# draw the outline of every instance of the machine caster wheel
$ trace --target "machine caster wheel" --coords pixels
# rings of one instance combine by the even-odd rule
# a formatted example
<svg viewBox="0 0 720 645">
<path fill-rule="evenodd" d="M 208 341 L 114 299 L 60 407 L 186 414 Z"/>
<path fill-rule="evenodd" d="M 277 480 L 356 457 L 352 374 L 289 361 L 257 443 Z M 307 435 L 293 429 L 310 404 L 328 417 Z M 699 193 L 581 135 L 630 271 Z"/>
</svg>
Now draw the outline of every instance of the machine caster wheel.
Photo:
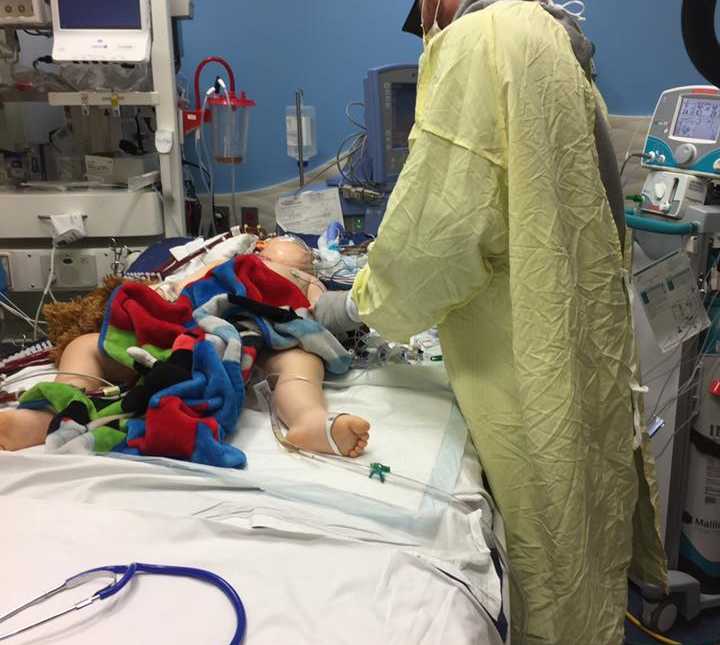
<svg viewBox="0 0 720 645">
<path fill-rule="evenodd" d="M 678 608 L 671 600 L 666 599 L 658 603 L 654 602 L 643 601 L 642 622 L 647 628 L 660 634 L 668 632 L 674 625 L 677 619 L 678 613 Z"/>
</svg>

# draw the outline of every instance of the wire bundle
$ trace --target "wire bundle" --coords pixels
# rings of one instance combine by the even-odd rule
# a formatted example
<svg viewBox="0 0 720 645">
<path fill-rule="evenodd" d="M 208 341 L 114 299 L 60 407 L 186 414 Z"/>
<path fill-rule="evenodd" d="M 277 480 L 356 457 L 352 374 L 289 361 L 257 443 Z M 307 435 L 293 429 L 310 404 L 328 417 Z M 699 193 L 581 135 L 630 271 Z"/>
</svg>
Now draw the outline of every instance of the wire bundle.
<svg viewBox="0 0 720 645">
<path fill-rule="evenodd" d="M 37 325 L 33 319 L 20 309 L 21 308 L 11 300 L 3 293 L 0 292 L 0 309 L 10 314 L 14 317 L 19 319 L 33 329 L 34 333 L 40 333 L 45 336 L 48 336 L 43 330 L 39 329 L 39 325 L 43 325 L 47 323 L 38 321 Z"/>
<path fill-rule="evenodd" d="M 356 187 L 360 187 L 370 191 L 378 191 L 378 185 L 368 176 L 367 159 L 368 138 L 367 127 L 354 119 L 350 112 L 351 107 L 356 106 L 365 107 L 362 102 L 353 102 L 346 106 L 345 113 L 348 121 L 359 130 L 345 138 L 341 143 L 336 155 L 336 161 L 339 172 L 346 184 Z M 381 199 L 385 196 L 383 192 Z M 343 158 L 346 163 L 342 163 Z"/>
</svg>

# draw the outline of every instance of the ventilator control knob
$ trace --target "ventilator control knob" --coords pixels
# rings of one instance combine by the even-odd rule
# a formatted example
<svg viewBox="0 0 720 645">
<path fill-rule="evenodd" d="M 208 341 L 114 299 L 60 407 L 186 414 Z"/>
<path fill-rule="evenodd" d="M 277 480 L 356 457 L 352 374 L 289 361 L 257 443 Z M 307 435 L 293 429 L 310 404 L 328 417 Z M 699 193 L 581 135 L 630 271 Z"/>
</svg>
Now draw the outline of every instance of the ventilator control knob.
<svg viewBox="0 0 720 645">
<path fill-rule="evenodd" d="M 675 152 L 675 158 L 677 163 L 682 166 L 689 165 L 695 158 L 697 154 L 697 148 L 692 144 L 687 143 L 679 146 Z"/>
</svg>

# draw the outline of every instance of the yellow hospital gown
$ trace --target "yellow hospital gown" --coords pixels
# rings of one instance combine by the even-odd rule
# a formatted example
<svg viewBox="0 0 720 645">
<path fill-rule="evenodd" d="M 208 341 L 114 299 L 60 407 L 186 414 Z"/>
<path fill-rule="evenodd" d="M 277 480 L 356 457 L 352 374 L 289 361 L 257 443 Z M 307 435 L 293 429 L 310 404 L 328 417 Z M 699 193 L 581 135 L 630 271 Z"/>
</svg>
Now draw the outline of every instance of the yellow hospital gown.
<svg viewBox="0 0 720 645">
<path fill-rule="evenodd" d="M 654 584 L 665 584 L 666 568 L 654 507 L 657 494 L 645 433 L 641 450 L 634 451 L 633 394 L 636 353 L 621 247 L 600 175 L 594 137 L 595 91 L 574 56 L 566 31 L 536 3 L 501 3 L 458 20 L 432 41 L 422 60 L 415 127 L 411 137 L 411 153 L 392 197 L 378 239 L 370 251 L 369 264 L 354 283 L 353 298 L 364 321 L 394 341 L 406 341 L 411 335 L 438 324 L 450 379 L 507 526 L 510 558 L 527 600 L 529 623 L 522 629 L 521 596 L 513 590 L 513 643 L 568 645 L 621 644 L 629 569 Z"/>
</svg>

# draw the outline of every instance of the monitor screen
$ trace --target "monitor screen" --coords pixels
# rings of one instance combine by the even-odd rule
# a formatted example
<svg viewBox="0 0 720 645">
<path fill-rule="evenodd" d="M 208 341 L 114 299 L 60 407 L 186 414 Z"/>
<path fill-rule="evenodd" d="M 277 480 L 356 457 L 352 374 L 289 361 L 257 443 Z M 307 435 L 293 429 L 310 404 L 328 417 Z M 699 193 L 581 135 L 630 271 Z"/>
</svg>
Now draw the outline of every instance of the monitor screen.
<svg viewBox="0 0 720 645">
<path fill-rule="evenodd" d="M 392 145 L 393 149 L 403 149 L 408 147 L 408 142 L 409 136 L 415 121 L 415 112 L 417 92 L 417 88 L 416 84 L 403 83 L 395 83 L 392 87 Z"/>
<path fill-rule="evenodd" d="M 686 96 L 682 99 L 673 134 L 675 138 L 691 139 L 706 142 L 716 142 L 720 133 L 720 100 L 693 96 Z"/>
<path fill-rule="evenodd" d="M 140 0 L 58 0 L 58 10 L 61 29 L 76 30 L 140 30 L 142 26 Z"/>
</svg>

